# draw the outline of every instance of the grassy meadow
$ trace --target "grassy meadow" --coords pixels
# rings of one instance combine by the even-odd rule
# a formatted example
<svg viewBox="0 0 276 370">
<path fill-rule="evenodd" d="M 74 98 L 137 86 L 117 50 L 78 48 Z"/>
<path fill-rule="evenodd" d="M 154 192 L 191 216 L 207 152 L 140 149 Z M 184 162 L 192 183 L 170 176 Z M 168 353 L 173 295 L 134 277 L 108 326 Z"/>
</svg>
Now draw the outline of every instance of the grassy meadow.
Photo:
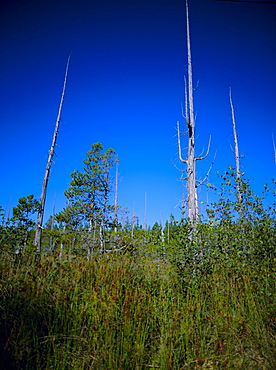
<svg viewBox="0 0 276 370">
<path fill-rule="evenodd" d="M 213 262 L 212 271 L 198 272 L 190 266 L 179 268 L 168 259 L 157 259 L 145 254 L 120 253 L 112 255 L 93 256 L 90 261 L 66 256 L 61 259 L 53 256 L 43 257 L 39 263 L 32 263 L 29 258 L 16 261 L 9 255 L 2 255 L 0 262 L 0 356 L 2 369 L 94 369 L 98 370 L 133 369 L 276 369 L 276 307 L 275 284 L 276 263 L 253 265 L 236 262 L 232 265 Z"/>
</svg>

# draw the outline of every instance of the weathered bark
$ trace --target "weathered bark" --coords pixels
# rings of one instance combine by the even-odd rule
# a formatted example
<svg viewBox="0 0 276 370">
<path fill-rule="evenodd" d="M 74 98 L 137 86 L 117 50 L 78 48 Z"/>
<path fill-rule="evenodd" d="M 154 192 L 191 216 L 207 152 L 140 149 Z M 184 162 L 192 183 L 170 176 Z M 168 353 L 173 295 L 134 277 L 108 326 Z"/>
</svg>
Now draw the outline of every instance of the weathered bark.
<svg viewBox="0 0 276 370">
<path fill-rule="evenodd" d="M 67 79 L 69 64 L 71 55 L 70 55 L 67 62 L 64 81 L 62 93 L 56 122 L 52 140 L 51 147 L 48 153 L 48 157 L 42 186 L 42 190 L 40 198 L 40 208 L 38 212 L 37 222 L 34 243 L 36 250 L 37 259 L 40 260 L 41 250 L 41 239 L 43 219 L 45 206 L 47 188 L 51 167 L 54 155 L 54 151 L 56 144 L 61 116 L 64 99 Z"/>
</svg>

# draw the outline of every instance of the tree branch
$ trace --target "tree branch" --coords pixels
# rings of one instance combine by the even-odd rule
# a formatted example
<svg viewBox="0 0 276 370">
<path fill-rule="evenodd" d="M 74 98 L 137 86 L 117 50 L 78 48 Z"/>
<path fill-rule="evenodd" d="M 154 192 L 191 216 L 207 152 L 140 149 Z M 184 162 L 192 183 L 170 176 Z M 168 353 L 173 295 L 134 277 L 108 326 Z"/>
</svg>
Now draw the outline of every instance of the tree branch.
<svg viewBox="0 0 276 370">
<path fill-rule="evenodd" d="M 206 174 L 203 180 L 199 181 L 197 181 L 198 183 L 197 187 L 198 187 L 204 183 L 205 182 L 206 182 L 213 167 L 214 161 L 215 163 L 216 155 L 217 151 L 214 156 L 213 160 L 209 168 L 209 169 Z"/>
<path fill-rule="evenodd" d="M 200 160 L 204 159 L 208 156 L 210 148 L 211 140 L 211 135 L 210 135 L 208 143 L 208 146 L 207 151 L 205 155 L 201 157 L 195 158 L 195 160 Z"/>
</svg>

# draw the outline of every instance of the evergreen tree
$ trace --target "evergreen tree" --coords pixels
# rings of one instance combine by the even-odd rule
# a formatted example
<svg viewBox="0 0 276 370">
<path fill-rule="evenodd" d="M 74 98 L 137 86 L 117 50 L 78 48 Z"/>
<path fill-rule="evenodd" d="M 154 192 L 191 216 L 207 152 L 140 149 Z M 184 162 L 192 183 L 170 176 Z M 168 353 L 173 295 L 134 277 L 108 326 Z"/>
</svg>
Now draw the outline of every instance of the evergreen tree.
<svg viewBox="0 0 276 370">
<path fill-rule="evenodd" d="M 76 171 L 70 174 L 72 178 L 69 189 L 65 193 L 69 203 L 72 214 L 74 212 L 79 216 L 81 221 L 87 222 L 103 220 L 107 221 L 107 216 L 110 206 L 108 203 L 111 190 L 111 183 L 110 172 L 116 162 L 115 152 L 112 148 L 103 153 L 103 147 L 101 143 L 96 143 L 91 146 L 91 150 L 87 152 L 86 157 L 83 161 L 84 165 L 84 172 Z"/>
<path fill-rule="evenodd" d="M 35 226 L 35 222 L 31 219 L 29 217 L 40 209 L 40 204 L 38 200 L 34 199 L 34 195 L 28 195 L 30 196 L 19 198 L 17 206 L 13 208 L 13 214 L 12 221 L 17 224 L 17 229 L 19 240 L 19 251 L 24 250 L 27 242 L 28 234 L 30 228 Z"/>
<path fill-rule="evenodd" d="M 83 172 L 77 171 L 70 174 L 72 178 L 69 189 L 65 193 L 69 204 L 57 217 L 59 221 L 63 221 L 65 224 L 78 226 L 83 225 L 88 231 L 88 244 L 91 245 L 95 243 L 96 235 L 96 231 L 100 240 L 101 248 L 104 249 L 104 232 L 105 228 L 111 225 L 114 210 L 114 206 L 110 204 L 109 199 L 112 188 L 112 184 L 111 171 L 117 162 L 117 158 L 113 149 L 109 149 L 103 153 L 103 147 L 101 143 L 96 143 L 91 146 L 91 150 L 87 152 L 86 157 L 83 161 L 84 165 Z"/>
</svg>

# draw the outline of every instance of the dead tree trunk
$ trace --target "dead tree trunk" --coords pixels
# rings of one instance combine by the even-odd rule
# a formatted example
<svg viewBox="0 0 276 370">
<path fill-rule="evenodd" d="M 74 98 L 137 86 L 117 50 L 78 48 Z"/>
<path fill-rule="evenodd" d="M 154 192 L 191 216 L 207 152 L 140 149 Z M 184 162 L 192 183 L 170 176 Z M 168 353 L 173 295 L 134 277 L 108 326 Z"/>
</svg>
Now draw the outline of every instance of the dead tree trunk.
<svg viewBox="0 0 276 370">
<path fill-rule="evenodd" d="M 236 168 L 236 177 L 237 197 L 239 205 L 239 213 L 240 219 L 242 216 L 242 212 L 241 208 L 242 204 L 242 196 L 240 186 L 240 179 L 241 175 L 240 168 L 240 154 L 239 149 L 237 132 L 236 125 L 234 108 L 233 104 L 232 99 L 231 89 L 229 89 L 229 94 L 231 111 L 232 123 L 233 127 L 234 147 L 235 164 Z"/>
<path fill-rule="evenodd" d="M 147 231 L 147 194 L 145 191 L 144 202 L 144 230 Z"/>
<path fill-rule="evenodd" d="M 114 206 L 114 221 L 115 225 L 114 230 L 116 234 L 118 230 L 118 196 L 119 176 L 118 167 L 119 165 L 117 161 L 116 166 L 115 183 L 115 189 Z"/>
<path fill-rule="evenodd" d="M 190 39 L 189 13 L 188 8 L 188 0 L 186 0 L 186 12 L 187 34 L 187 47 L 188 69 L 188 92 L 185 85 L 185 115 L 188 137 L 188 152 L 187 159 L 182 159 L 182 152 L 180 140 L 180 131 L 179 122 L 177 122 L 179 158 L 179 160 L 187 165 L 187 177 L 184 179 L 187 180 L 187 194 L 188 218 L 190 223 L 189 238 L 192 239 L 194 234 L 199 215 L 197 195 L 196 167 L 196 161 L 203 159 L 208 155 L 210 142 L 209 143 L 207 152 L 205 156 L 198 158 L 195 157 L 195 119 L 194 112 L 193 91 L 192 68 L 191 48 Z"/>
<path fill-rule="evenodd" d="M 198 216 L 197 192 L 196 185 L 196 180 L 195 173 L 196 169 L 195 152 L 195 122 L 194 111 L 193 92 L 192 69 L 191 49 L 190 40 L 189 14 L 188 11 L 188 1 L 186 1 L 186 11 L 187 33 L 187 46 L 188 68 L 188 103 L 189 115 L 187 120 L 186 120 L 188 128 L 188 158 L 186 162 L 187 164 L 187 179 L 188 201 L 188 216 L 190 220 L 192 229 L 194 229 Z"/>
<path fill-rule="evenodd" d="M 56 143 L 61 116 L 65 93 L 67 78 L 70 59 L 71 55 L 70 55 L 67 62 L 64 81 L 62 93 L 56 122 L 52 140 L 51 147 L 48 153 L 48 158 L 47 162 L 42 186 L 42 190 L 40 198 L 40 208 L 38 213 L 34 243 L 36 250 L 36 255 L 38 260 L 40 260 L 41 254 L 41 239 L 43 219 L 45 206 L 47 188 L 49 177 L 51 167 L 53 159 Z"/>
</svg>

